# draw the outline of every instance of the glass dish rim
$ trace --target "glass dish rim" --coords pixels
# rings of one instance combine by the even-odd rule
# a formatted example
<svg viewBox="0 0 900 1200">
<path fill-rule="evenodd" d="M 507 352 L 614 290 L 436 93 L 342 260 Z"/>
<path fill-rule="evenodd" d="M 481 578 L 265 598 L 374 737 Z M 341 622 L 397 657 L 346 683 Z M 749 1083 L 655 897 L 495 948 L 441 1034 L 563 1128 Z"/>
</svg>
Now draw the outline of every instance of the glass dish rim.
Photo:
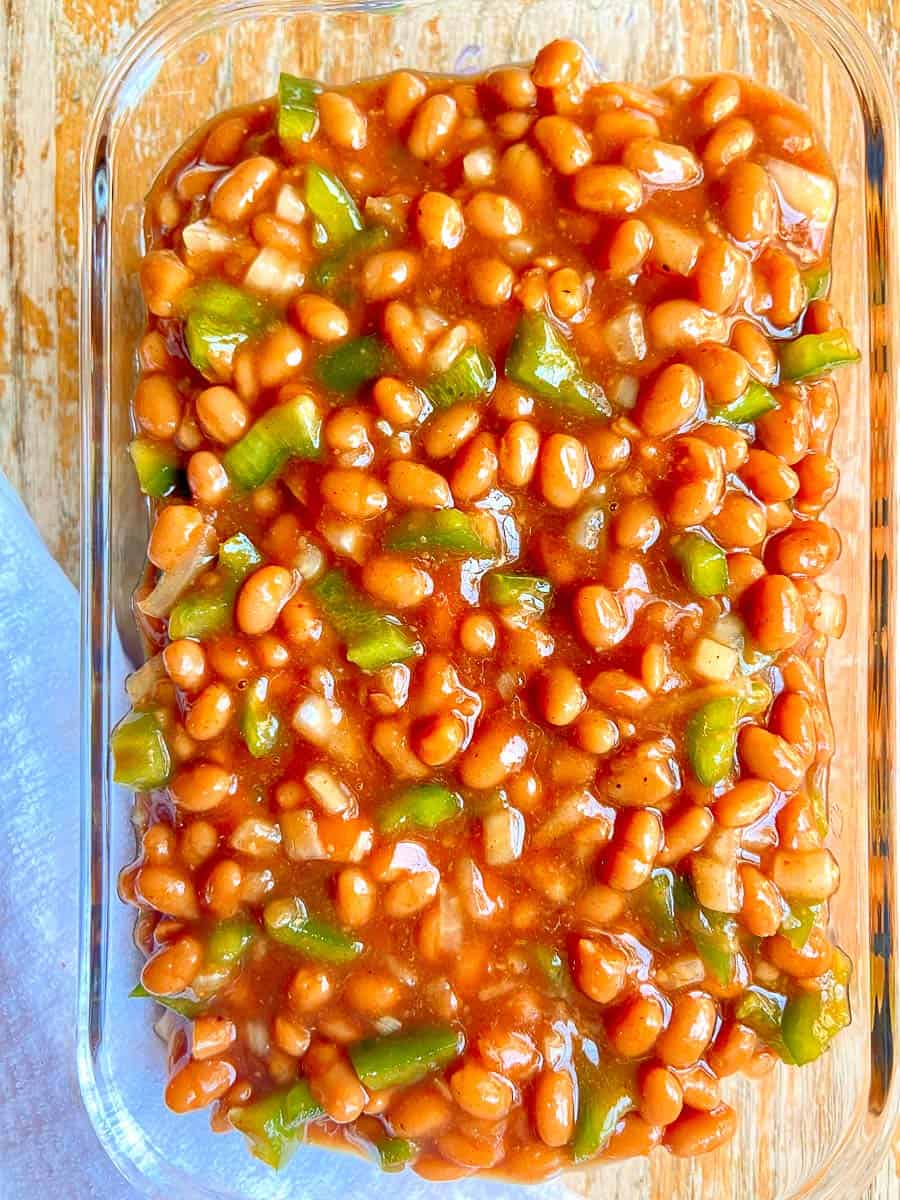
<svg viewBox="0 0 900 1200">
<path fill-rule="evenodd" d="M 108 488 L 110 456 L 107 416 L 111 393 L 109 378 L 109 248 L 115 205 L 106 168 L 110 131 L 128 102 L 127 87 L 143 90 L 141 67 L 182 40 L 257 14 L 273 17 L 342 13 L 387 13 L 401 9 L 436 7 L 440 0 L 219 0 L 198 10 L 194 0 L 171 0 L 137 28 L 110 66 L 94 100 L 82 143 L 79 263 L 79 378 L 82 440 L 81 573 L 82 628 L 81 739 L 81 859 L 77 1034 L 77 1064 L 82 1100 L 104 1150 L 129 1182 L 142 1190 L 151 1182 L 109 1127 L 98 1092 L 93 1053 L 102 1018 L 100 1001 L 106 961 L 108 924 L 106 904 L 115 895 L 106 845 L 110 795 L 106 756 L 110 675 L 111 562 Z M 873 635 L 867 667 L 870 696 L 868 727 L 870 848 L 880 837 L 887 867 L 879 906 L 870 896 L 869 935 L 870 953 L 876 931 L 892 942 L 898 926 L 898 783 L 890 770 L 899 761 L 896 680 L 900 651 L 893 636 L 896 604 L 893 579 L 898 547 L 898 482 L 893 460 L 899 396 L 900 337 L 878 313 L 879 306 L 900 306 L 896 237 L 889 220 L 891 207 L 900 212 L 900 172 L 896 106 L 883 62 L 865 31 L 838 0 L 764 0 L 769 9 L 797 21 L 805 18 L 828 34 L 853 85 L 867 135 L 866 239 L 870 274 L 867 302 L 870 376 L 881 355 L 880 378 L 887 377 L 887 396 L 873 386 L 869 398 L 873 422 L 871 461 L 886 479 L 877 497 L 870 489 L 870 532 L 881 532 L 885 549 L 870 551 L 871 607 L 868 632 Z M 844 1195 L 839 1180 L 823 1180 L 824 1171 L 859 1169 L 865 1156 L 870 1177 L 889 1142 L 900 1105 L 900 1081 L 894 1060 L 876 1115 L 877 1134 L 855 1146 L 851 1139 L 873 1114 L 871 1081 L 869 1108 L 843 1130 L 827 1164 L 805 1180 L 792 1199 L 836 1200 Z M 871 997 L 870 1027 L 882 1008 L 887 1015 L 886 1040 L 900 1031 L 900 967 L 897 962 L 880 988 L 881 1006 Z M 880 130 L 881 162 L 868 162 L 872 128 Z M 871 743 L 875 724 L 891 750 L 879 759 Z M 881 167 L 881 191 L 871 172 Z"/>
</svg>

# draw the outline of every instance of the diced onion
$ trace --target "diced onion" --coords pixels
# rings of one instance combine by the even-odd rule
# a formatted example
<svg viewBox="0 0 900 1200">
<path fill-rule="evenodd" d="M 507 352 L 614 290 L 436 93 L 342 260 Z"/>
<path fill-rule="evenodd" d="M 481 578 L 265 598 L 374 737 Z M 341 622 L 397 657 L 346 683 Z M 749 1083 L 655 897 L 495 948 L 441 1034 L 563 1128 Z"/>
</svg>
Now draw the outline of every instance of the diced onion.
<svg viewBox="0 0 900 1200">
<path fill-rule="evenodd" d="M 743 901 L 743 891 L 736 860 L 729 862 L 722 862 L 704 855 L 695 855 L 692 860 L 692 880 L 697 901 L 704 907 L 717 912 L 734 914 L 740 912 Z"/>
<path fill-rule="evenodd" d="M 606 511 L 603 507 L 593 506 L 584 509 L 568 522 L 566 529 L 566 536 L 573 545 L 585 551 L 596 551 L 600 546 L 603 538 L 606 521 Z"/>
<path fill-rule="evenodd" d="M 492 866 L 506 865 L 520 858 L 523 850 L 526 826 L 523 814 L 515 807 L 506 807 L 486 814 L 482 821 L 485 861 Z"/>
<path fill-rule="evenodd" d="M 332 517 L 326 514 L 319 522 L 319 531 L 335 554 L 348 558 L 360 564 L 364 561 L 368 549 L 370 538 L 360 523 L 336 516 Z"/>
<path fill-rule="evenodd" d="M 466 154 L 463 159 L 463 171 L 466 181 L 471 184 L 483 184 L 493 179 L 497 168 L 496 155 L 491 147 L 479 147 Z"/>
<path fill-rule="evenodd" d="M 260 1058 L 265 1058 L 268 1053 L 270 1041 L 268 1029 L 265 1021 L 254 1019 L 246 1020 L 243 1028 L 244 1038 L 251 1052 Z"/>
<path fill-rule="evenodd" d="M 137 670 L 127 677 L 125 685 L 128 696 L 132 704 L 136 706 L 152 695 L 157 684 L 167 676 L 162 654 L 160 653 L 147 661 Z"/>
<path fill-rule="evenodd" d="M 387 1016 L 376 1017 L 373 1021 L 373 1025 L 378 1034 L 385 1036 L 396 1032 L 402 1028 L 402 1023 L 398 1018 Z"/>
<path fill-rule="evenodd" d="M 281 827 L 285 853 L 290 860 L 297 861 L 320 860 L 326 857 L 325 851 L 319 835 L 317 823 L 313 811 L 306 809 L 295 809 L 281 816 Z"/>
<path fill-rule="evenodd" d="M 487 893 L 482 872 L 471 858 L 466 857 L 458 861 L 456 874 L 462 902 L 469 916 L 475 920 L 488 920 L 495 916 L 498 910 L 497 902 Z"/>
<path fill-rule="evenodd" d="M 639 392 L 639 382 L 636 376 L 625 374 L 620 374 L 612 382 L 608 390 L 609 397 L 614 405 L 620 409 L 631 410 L 636 406 Z"/>
<path fill-rule="evenodd" d="M 218 540 L 215 530 L 210 524 L 204 523 L 200 533 L 176 565 L 160 577 L 152 592 L 137 605 L 145 615 L 157 618 L 166 617 L 180 597 L 195 581 L 211 562 L 218 549 Z"/>
<path fill-rule="evenodd" d="M 348 814 L 355 815 L 357 807 L 355 798 L 350 789 L 329 770 L 322 766 L 316 766 L 309 769 L 304 776 L 305 785 L 324 810 L 331 815 Z"/>
<path fill-rule="evenodd" d="M 591 792 L 585 789 L 568 793 L 563 797 L 549 816 L 538 828 L 532 840 L 534 847 L 546 846 L 571 833 L 587 820 L 609 819 L 608 811 Z"/>
<path fill-rule="evenodd" d="M 230 252 L 235 244 L 235 239 L 226 226 L 211 218 L 205 218 L 194 222 L 184 228 L 182 235 L 185 247 L 191 255 L 221 255 Z"/>
<path fill-rule="evenodd" d="M 411 197 L 402 193 L 392 195 L 376 196 L 369 196 L 365 202 L 364 209 L 366 216 L 376 223 L 380 223 L 397 232 L 402 232 L 406 228 Z"/>
<path fill-rule="evenodd" d="M 438 938 L 441 951 L 445 954 L 455 954 L 461 949 L 463 936 L 463 916 L 461 904 L 457 896 L 445 885 L 440 886 L 438 898 Z"/>
<path fill-rule="evenodd" d="M 841 637 L 845 629 L 847 613 L 847 606 L 846 597 L 826 589 L 821 589 L 812 623 L 814 629 L 830 637 L 837 638 Z"/>
<path fill-rule="evenodd" d="M 245 274 L 244 282 L 246 286 L 257 293 L 283 301 L 289 298 L 303 287 L 305 276 L 299 264 L 285 255 L 280 251 L 271 247 L 265 247 L 258 253 Z"/>
<path fill-rule="evenodd" d="M 673 990 L 701 984 L 706 977 L 706 969 L 702 960 L 697 954 L 685 953 L 667 960 L 656 968 L 655 981 L 663 988 L 667 990 Z"/>
<path fill-rule="evenodd" d="M 267 857 L 276 851 L 281 842 L 281 831 L 277 823 L 260 817 L 248 817 L 239 824 L 229 838 L 229 845 L 238 852 L 253 857 Z"/>
<path fill-rule="evenodd" d="M 276 200 L 275 215 L 278 219 L 291 224 L 301 224 L 306 216 L 306 207 L 297 188 L 286 182 L 280 189 Z"/>
<path fill-rule="evenodd" d="M 766 158 L 763 163 L 775 183 L 782 199 L 782 211 L 786 220 L 792 224 L 806 220 L 818 226 L 827 226 L 834 217 L 837 195 L 835 182 L 826 176 L 811 171 L 794 163 L 775 158 Z"/>
<path fill-rule="evenodd" d="M 626 306 L 606 324 L 604 332 L 606 343 L 613 358 L 618 362 L 624 364 L 638 363 L 644 360 L 647 354 L 647 340 L 644 325 L 644 313 L 642 308 L 634 303 Z"/>
</svg>

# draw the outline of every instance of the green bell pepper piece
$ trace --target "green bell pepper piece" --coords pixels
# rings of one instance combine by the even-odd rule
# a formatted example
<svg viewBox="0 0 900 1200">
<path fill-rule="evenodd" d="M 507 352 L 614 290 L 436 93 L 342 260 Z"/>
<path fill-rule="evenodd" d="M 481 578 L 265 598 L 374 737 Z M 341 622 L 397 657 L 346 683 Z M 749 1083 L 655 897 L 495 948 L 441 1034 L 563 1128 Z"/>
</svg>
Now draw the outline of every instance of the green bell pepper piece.
<svg viewBox="0 0 900 1200">
<path fill-rule="evenodd" d="M 426 554 L 436 552 L 452 555 L 481 558 L 493 558 L 493 551 L 476 532 L 471 517 L 458 509 L 444 509 L 436 511 L 419 510 L 410 512 L 391 523 L 384 532 L 383 543 L 385 548 L 394 551 Z"/>
<path fill-rule="evenodd" d="M 538 313 L 527 313 L 520 318 L 505 362 L 505 373 L 508 378 L 545 400 L 555 403 L 578 415 L 586 417 L 609 416 L 611 409 L 602 387 L 588 379 L 574 350 L 547 317 Z"/>
<path fill-rule="evenodd" d="M 257 926 L 242 918 L 231 918 L 217 923 L 209 936 L 204 957 L 205 967 L 215 969 L 230 969 L 240 964 L 258 931 Z"/>
<path fill-rule="evenodd" d="M 685 743 L 688 759 L 695 777 L 703 786 L 712 786 L 726 778 L 733 768 L 737 735 L 737 725 L 741 710 L 739 700 L 733 696 L 723 696 L 709 701 L 696 710 L 688 720 L 685 730 Z"/>
<path fill-rule="evenodd" d="M 687 881 L 681 877 L 677 877 L 674 886 L 675 901 L 678 920 L 689 936 L 706 967 L 723 986 L 729 985 L 734 976 L 739 945 L 737 921 L 726 914 L 714 912 L 699 905 Z"/>
<path fill-rule="evenodd" d="M 727 557 L 725 551 L 709 538 L 698 532 L 690 531 L 677 538 L 672 547 L 673 553 L 681 567 L 685 582 L 697 596 L 712 597 L 724 594 L 729 584 Z"/>
<path fill-rule="evenodd" d="M 288 1087 L 279 1089 L 250 1104 L 230 1109 L 229 1116 L 232 1124 L 249 1139 L 253 1155 L 269 1166 L 277 1170 L 285 1165 L 298 1145 L 305 1125 L 323 1116 L 325 1112 L 314 1099 L 308 1082 L 303 1080 Z"/>
<path fill-rule="evenodd" d="M 251 491 L 269 482 L 278 475 L 291 458 L 318 459 L 321 449 L 321 419 L 312 396 L 301 394 L 269 409 L 254 423 L 243 437 L 226 451 L 222 460 L 230 479 L 242 491 Z"/>
<path fill-rule="evenodd" d="M 176 487 L 179 471 L 179 455 L 177 450 L 169 444 L 157 442 L 151 439 L 140 437 L 133 440 L 129 446 L 129 452 L 137 475 L 140 488 L 145 495 L 155 498 L 161 498 L 169 495 Z"/>
<path fill-rule="evenodd" d="M 787 1001 L 787 996 L 754 985 L 746 990 L 735 1007 L 734 1014 L 736 1020 L 752 1029 L 764 1044 L 775 1050 L 784 1061 L 790 1064 L 794 1062 L 792 1055 L 787 1049 L 782 1038 L 781 1025 Z"/>
<path fill-rule="evenodd" d="M 531 610 L 542 615 L 548 606 L 553 592 L 552 584 L 545 578 L 529 575 L 498 572 L 491 572 L 484 579 L 488 602 L 498 607 L 519 607 Z"/>
<path fill-rule="evenodd" d="M 739 397 L 725 405 L 710 410 L 710 418 L 731 423 L 741 424 L 754 421 L 766 413 L 779 407 L 778 401 L 771 391 L 754 379 Z"/>
<path fill-rule="evenodd" d="M 780 932 L 791 944 L 795 949 L 801 949 L 806 945 L 813 927 L 822 909 L 822 904 L 794 904 L 789 906 L 789 911 L 782 921 Z"/>
<path fill-rule="evenodd" d="M 447 409 L 464 400 L 470 400 L 492 393 L 496 383 L 496 371 L 493 361 L 477 347 L 469 346 L 461 353 L 447 370 L 430 381 L 423 389 L 436 410 Z"/>
<path fill-rule="evenodd" d="M 269 681 L 266 676 L 258 677 L 247 691 L 241 722 L 241 730 L 246 746 L 254 758 L 264 758 L 271 754 L 277 744 L 280 731 L 280 722 L 278 717 L 273 711 L 268 701 Z"/>
<path fill-rule="evenodd" d="M 437 1025 L 408 1030 L 362 1040 L 349 1048 L 349 1056 L 359 1079 L 366 1088 L 375 1090 L 412 1084 L 445 1067 L 461 1055 L 465 1048 L 465 1038 L 462 1031 L 448 1025 Z"/>
<path fill-rule="evenodd" d="M 578 1083 L 578 1112 L 572 1147 L 573 1160 L 578 1164 L 592 1158 L 607 1146 L 620 1120 L 636 1106 L 634 1069 L 612 1060 L 606 1061 L 597 1066 L 582 1057 L 576 1068 Z"/>
<path fill-rule="evenodd" d="M 648 928 L 657 945 L 668 946 L 677 943 L 681 936 L 676 919 L 675 887 L 673 873 L 665 868 L 658 868 L 652 872 L 650 879 L 633 893 L 632 910 Z"/>
<path fill-rule="evenodd" d="M 384 342 L 376 335 L 372 334 L 346 341 L 320 355 L 315 364 L 315 374 L 318 381 L 326 390 L 348 396 L 353 395 L 366 384 L 384 374 L 391 359 L 390 353 Z"/>
<path fill-rule="evenodd" d="M 573 982 L 567 959 L 556 947 L 542 943 L 530 943 L 529 949 L 534 962 L 555 995 L 560 996 L 570 995 L 573 990 Z"/>
<path fill-rule="evenodd" d="M 838 1033 L 851 1023 L 848 989 L 851 971 L 850 959 L 835 947 L 832 967 L 823 978 L 820 990 L 799 992 L 787 1001 L 781 1024 L 781 1034 L 786 1047 L 798 1065 L 805 1065 L 821 1056 Z"/>
<path fill-rule="evenodd" d="M 336 253 L 323 259 L 314 269 L 309 278 L 309 286 L 314 290 L 331 292 L 353 268 L 365 257 L 386 247 L 392 239 L 391 231 L 384 225 L 373 225 L 352 236 Z"/>
<path fill-rule="evenodd" d="M 341 246 L 363 230 L 363 222 L 357 205 L 350 193 L 338 177 L 317 163 L 308 163 L 306 167 L 304 198 L 308 208 L 325 232 L 328 243 L 335 247 Z"/>
<path fill-rule="evenodd" d="M 459 815 L 464 807 L 462 796 L 441 784 L 425 783 L 405 788 L 379 810 L 377 824 L 383 833 L 394 833 L 411 827 L 421 829 L 433 829 Z"/>
<path fill-rule="evenodd" d="M 219 585 L 189 593 L 176 603 L 168 618 L 168 630 L 170 639 L 190 638 L 201 639 L 212 637 L 229 629 L 231 625 L 235 599 L 241 583 L 264 559 L 248 537 L 240 532 L 226 540 L 219 548 L 218 563 L 221 578 Z"/>
<path fill-rule="evenodd" d="M 837 367 L 859 361 L 860 354 L 846 329 L 836 329 L 821 333 L 804 335 L 782 345 L 780 351 L 781 376 L 785 381 L 795 381 L 817 375 Z"/>
<path fill-rule="evenodd" d="M 318 918 L 309 916 L 306 904 L 297 896 L 271 901 L 266 905 L 263 914 L 266 930 L 272 939 L 301 953 L 313 960 L 337 964 L 350 962 L 361 954 L 364 948 L 363 943 L 351 937 L 338 927 Z"/>
<path fill-rule="evenodd" d="M 347 659 L 368 673 L 393 663 L 401 662 L 419 653 L 419 644 L 410 630 L 394 618 L 382 613 L 369 603 L 350 583 L 339 569 L 331 569 L 309 588 L 311 595 L 346 646 Z"/>
<path fill-rule="evenodd" d="M 396 1172 L 401 1170 L 414 1159 L 418 1151 L 416 1145 L 408 1139 L 397 1137 L 387 1137 L 375 1143 L 375 1148 L 378 1155 L 381 1169 L 388 1172 Z"/>
<path fill-rule="evenodd" d="M 163 786 L 170 777 L 172 766 L 168 745 L 156 713 L 149 711 L 139 712 L 131 711 L 114 729 L 110 738 L 110 745 L 113 761 L 113 781 L 136 791 L 149 791 Z"/>
<path fill-rule="evenodd" d="M 275 319 L 273 311 L 253 294 L 221 280 L 208 280 L 188 290 L 180 305 L 185 320 L 184 335 L 190 361 L 201 373 L 219 376 L 230 366 L 235 350 L 245 342 L 262 334 Z"/>
<path fill-rule="evenodd" d="M 129 998 L 150 998 L 165 1008 L 175 1012 L 184 1017 L 192 1020 L 203 1013 L 207 1007 L 206 1002 L 192 1000 L 180 997 L 158 996 L 146 989 L 143 984 L 138 983 L 129 994 Z"/>
<path fill-rule="evenodd" d="M 319 123 L 317 96 L 322 89 L 317 82 L 282 72 L 279 77 L 277 131 L 279 139 L 288 142 L 310 142 L 316 133 Z"/>
<path fill-rule="evenodd" d="M 806 291 L 807 303 L 823 298 L 828 292 L 831 280 L 831 269 L 829 264 L 819 264 L 800 273 Z"/>
</svg>

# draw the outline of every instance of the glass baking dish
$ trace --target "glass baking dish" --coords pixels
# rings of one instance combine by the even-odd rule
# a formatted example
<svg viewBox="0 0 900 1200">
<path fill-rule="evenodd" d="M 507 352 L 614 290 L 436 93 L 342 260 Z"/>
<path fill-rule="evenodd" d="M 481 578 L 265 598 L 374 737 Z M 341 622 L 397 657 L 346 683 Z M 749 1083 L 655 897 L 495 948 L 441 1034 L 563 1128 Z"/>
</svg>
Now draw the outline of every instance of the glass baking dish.
<svg viewBox="0 0 900 1200">
<path fill-rule="evenodd" d="M 832 828 L 844 880 L 832 911 L 836 935 L 855 961 L 852 1026 L 817 1065 L 798 1071 L 781 1068 L 760 1084 L 728 1082 L 726 1096 L 740 1106 L 740 1133 L 730 1146 L 691 1164 L 658 1152 L 649 1160 L 597 1166 L 541 1187 L 541 1196 L 665 1197 L 669 1200 L 778 1200 L 859 1196 L 891 1136 L 897 1109 L 897 851 L 895 570 L 897 533 L 894 434 L 898 396 L 897 272 L 891 218 L 896 219 L 897 145 L 891 93 L 876 51 L 836 0 L 230 0 L 206 4 L 177 0 L 155 15 L 133 38 L 113 68 L 98 99 L 84 147 L 81 262 L 81 378 L 83 413 L 83 863 L 78 1056 L 83 1099 L 102 1142 L 121 1172 L 142 1192 L 172 1200 L 354 1196 L 383 1187 L 404 1200 L 432 1188 L 411 1174 L 388 1179 L 357 1158 L 305 1147 L 279 1176 L 250 1159 L 241 1137 L 213 1138 L 205 1114 L 176 1118 L 162 1104 L 166 1048 L 153 1032 L 151 1008 L 127 999 L 142 962 L 132 942 L 133 912 L 116 898 L 116 873 L 134 854 L 131 796 L 110 782 L 106 751 L 109 729 L 125 706 L 123 677 L 139 653 L 129 598 L 143 565 L 148 524 L 126 451 L 142 306 L 135 274 L 142 248 L 142 202 L 163 162 L 197 126 L 223 108 L 274 93 L 280 68 L 340 83 L 406 65 L 430 71 L 470 71 L 529 57 L 553 36 L 577 35 L 606 77 L 656 82 L 677 73 L 737 70 L 784 91 L 812 111 L 837 167 L 841 196 L 834 242 L 833 298 L 862 347 L 862 365 L 841 375 L 843 415 L 834 444 L 844 483 L 831 511 L 845 544 L 832 584 L 849 594 L 849 628 L 830 653 L 828 671 L 838 745 L 831 785 Z M 511 1185 L 466 1181 L 443 1187 L 455 1198 L 523 1194 Z"/>
</svg>

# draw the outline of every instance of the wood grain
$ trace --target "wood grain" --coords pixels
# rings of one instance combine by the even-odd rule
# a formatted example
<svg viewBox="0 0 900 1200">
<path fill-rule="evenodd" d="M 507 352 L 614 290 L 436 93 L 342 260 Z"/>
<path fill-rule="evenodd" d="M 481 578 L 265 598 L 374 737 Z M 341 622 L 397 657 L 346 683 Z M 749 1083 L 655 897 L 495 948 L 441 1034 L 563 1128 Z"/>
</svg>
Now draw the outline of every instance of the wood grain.
<svg viewBox="0 0 900 1200">
<path fill-rule="evenodd" d="M 0 0 L 0 93 L 3 102 L 0 177 L 0 465 L 31 511 L 52 553 L 72 578 L 77 578 L 79 482 L 76 315 L 79 158 L 81 136 L 95 90 L 106 68 L 133 29 L 159 6 L 152 0 Z M 882 50 L 900 95 L 900 0 L 846 0 L 850 9 Z M 864 1200 L 900 1200 L 900 1180 L 893 1157 L 886 1160 Z M 722 1200 L 756 1200 L 756 1196 L 738 1194 L 723 1180 Z M 304 52 L 314 55 L 317 48 L 306 44 Z"/>
</svg>

